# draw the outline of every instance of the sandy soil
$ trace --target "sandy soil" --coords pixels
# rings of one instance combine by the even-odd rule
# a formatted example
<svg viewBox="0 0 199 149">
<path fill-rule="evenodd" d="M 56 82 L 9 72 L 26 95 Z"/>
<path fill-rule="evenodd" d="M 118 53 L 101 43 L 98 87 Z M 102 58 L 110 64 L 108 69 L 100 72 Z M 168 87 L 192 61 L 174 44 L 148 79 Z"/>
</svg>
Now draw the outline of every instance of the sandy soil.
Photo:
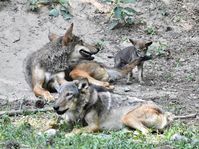
<svg viewBox="0 0 199 149">
<path fill-rule="evenodd" d="M 161 105 L 166 109 L 177 114 L 186 114 L 199 112 L 199 35 L 199 4 L 198 0 L 181 0 L 177 1 L 163 0 L 150 0 L 140 1 L 129 5 L 139 13 L 135 18 L 136 20 L 146 22 L 141 25 L 135 25 L 131 27 L 113 30 L 109 30 L 108 17 L 107 13 L 111 6 L 104 3 L 99 3 L 94 0 L 81 0 L 71 2 L 71 12 L 74 17 L 66 23 L 61 16 L 54 18 L 48 16 L 48 9 L 43 7 L 39 13 L 27 12 L 27 7 L 26 0 L 12 0 L 9 2 L 4 2 L 0 1 L 0 65 L 0 97 L 1 101 L 7 100 L 12 101 L 18 99 L 35 99 L 34 95 L 25 81 L 23 70 L 23 59 L 30 53 L 38 49 L 48 42 L 48 35 L 49 29 L 53 32 L 61 35 L 65 32 L 65 28 L 72 22 L 75 24 L 74 33 L 90 43 L 95 43 L 103 40 L 104 48 L 96 57 L 97 60 L 113 67 L 113 60 L 106 57 L 115 54 L 121 48 L 123 48 L 131 44 L 125 39 L 132 38 L 141 38 L 154 41 L 154 43 L 149 50 L 149 52 L 157 49 L 159 41 L 167 45 L 166 49 L 171 50 L 171 59 L 160 58 L 146 63 L 144 67 L 144 71 L 145 85 L 139 85 L 136 75 L 132 85 L 125 85 L 125 79 L 116 84 L 115 94 L 122 94 L 124 98 L 128 98 L 134 96 L 149 100 L 153 100 Z M 156 30 L 156 35 L 148 35 L 145 31 L 148 27 L 152 27 Z M 96 9 L 99 9 L 103 13 L 96 13 Z M 197 122 L 198 118 L 192 121 Z M 130 90 L 127 92 L 124 90 Z"/>
</svg>

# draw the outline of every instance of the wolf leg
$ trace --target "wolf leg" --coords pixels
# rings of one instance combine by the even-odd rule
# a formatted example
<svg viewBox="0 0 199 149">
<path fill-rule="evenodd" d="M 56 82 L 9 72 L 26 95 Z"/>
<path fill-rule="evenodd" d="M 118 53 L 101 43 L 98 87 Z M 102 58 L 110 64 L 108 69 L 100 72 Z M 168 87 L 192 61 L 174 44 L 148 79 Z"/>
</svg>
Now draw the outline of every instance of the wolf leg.
<svg viewBox="0 0 199 149">
<path fill-rule="evenodd" d="M 133 72 L 129 72 L 127 76 L 127 82 L 125 83 L 130 84 L 133 82 L 131 82 L 133 78 Z M 132 69 L 132 71 L 133 71 L 133 70 Z"/>
<path fill-rule="evenodd" d="M 86 114 L 85 119 L 85 120 L 88 125 L 88 126 L 83 127 L 83 128 L 76 129 L 75 127 L 72 131 L 72 132 L 65 135 L 67 137 L 75 134 L 86 133 L 90 133 L 99 131 L 100 127 L 99 129 L 99 119 L 98 114 L 95 110 L 91 110 L 90 112 Z"/>
<path fill-rule="evenodd" d="M 140 83 L 140 84 L 144 84 L 143 77 L 143 64 L 142 62 L 139 66 L 138 64 L 138 79 Z"/>
<path fill-rule="evenodd" d="M 36 96 L 40 96 L 45 99 L 47 100 L 51 100 L 55 98 L 50 94 L 50 92 L 46 90 L 42 87 L 45 79 L 45 71 L 38 66 L 37 65 L 34 69 L 33 67 L 32 74 L 32 79 L 33 91 L 35 95 Z"/>
<path fill-rule="evenodd" d="M 123 124 L 131 128 L 133 128 L 139 130 L 144 134 L 150 133 L 149 132 L 148 128 L 144 126 L 142 122 L 136 117 L 136 113 L 132 112 L 130 112 L 128 113 L 122 117 L 122 120 Z"/>
<path fill-rule="evenodd" d="M 99 86 L 106 87 L 104 88 L 112 89 L 113 87 L 107 82 L 105 82 L 97 80 L 89 75 L 87 72 L 81 70 L 75 69 L 76 70 L 72 70 L 70 74 L 70 75 L 72 79 L 87 78 L 89 82 L 89 83 Z"/>
</svg>

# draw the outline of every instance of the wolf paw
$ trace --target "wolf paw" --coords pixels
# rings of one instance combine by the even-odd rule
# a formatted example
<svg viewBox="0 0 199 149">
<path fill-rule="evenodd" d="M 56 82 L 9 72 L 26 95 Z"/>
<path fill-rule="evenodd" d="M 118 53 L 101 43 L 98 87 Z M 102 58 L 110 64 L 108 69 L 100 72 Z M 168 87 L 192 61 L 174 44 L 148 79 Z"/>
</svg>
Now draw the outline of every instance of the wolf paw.
<svg viewBox="0 0 199 149">
<path fill-rule="evenodd" d="M 115 86 L 114 85 L 110 85 L 106 87 L 108 90 L 114 90 Z"/>
<path fill-rule="evenodd" d="M 45 91 L 43 95 L 43 98 L 48 101 L 50 101 L 54 100 L 54 98 L 49 91 Z"/>
<path fill-rule="evenodd" d="M 106 87 L 110 86 L 109 82 L 103 82 L 103 86 Z"/>
</svg>

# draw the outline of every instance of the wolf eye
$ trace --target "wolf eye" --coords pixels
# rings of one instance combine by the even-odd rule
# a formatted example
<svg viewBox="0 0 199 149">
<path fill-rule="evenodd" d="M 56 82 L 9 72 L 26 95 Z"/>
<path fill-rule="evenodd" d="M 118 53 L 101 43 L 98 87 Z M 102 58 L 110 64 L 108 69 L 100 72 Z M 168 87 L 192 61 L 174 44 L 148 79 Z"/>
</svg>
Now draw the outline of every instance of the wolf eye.
<svg viewBox="0 0 199 149">
<path fill-rule="evenodd" d="M 71 93 L 67 93 L 66 96 L 70 96 L 74 94 Z"/>
</svg>

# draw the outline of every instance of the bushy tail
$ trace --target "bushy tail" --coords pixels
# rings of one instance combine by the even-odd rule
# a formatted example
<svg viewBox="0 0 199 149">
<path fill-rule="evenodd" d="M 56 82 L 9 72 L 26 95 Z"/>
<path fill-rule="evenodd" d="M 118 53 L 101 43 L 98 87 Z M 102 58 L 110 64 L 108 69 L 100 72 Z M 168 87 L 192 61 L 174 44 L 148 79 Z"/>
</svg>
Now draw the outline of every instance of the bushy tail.
<svg viewBox="0 0 199 149">
<path fill-rule="evenodd" d="M 121 72 L 122 76 L 126 75 L 130 72 L 133 70 L 131 69 L 133 69 L 139 64 L 144 61 L 150 60 L 153 58 L 150 56 L 143 56 L 145 57 L 140 57 L 137 59 L 128 64 L 118 70 Z"/>
<path fill-rule="evenodd" d="M 140 57 L 137 59 L 128 64 L 121 68 L 110 68 L 108 69 L 107 67 L 107 71 L 109 75 L 109 81 L 112 82 L 116 81 L 116 80 L 120 79 L 125 76 L 135 68 L 140 62 L 150 60 L 153 58 L 150 56 L 143 56 L 145 57 Z"/>
</svg>

